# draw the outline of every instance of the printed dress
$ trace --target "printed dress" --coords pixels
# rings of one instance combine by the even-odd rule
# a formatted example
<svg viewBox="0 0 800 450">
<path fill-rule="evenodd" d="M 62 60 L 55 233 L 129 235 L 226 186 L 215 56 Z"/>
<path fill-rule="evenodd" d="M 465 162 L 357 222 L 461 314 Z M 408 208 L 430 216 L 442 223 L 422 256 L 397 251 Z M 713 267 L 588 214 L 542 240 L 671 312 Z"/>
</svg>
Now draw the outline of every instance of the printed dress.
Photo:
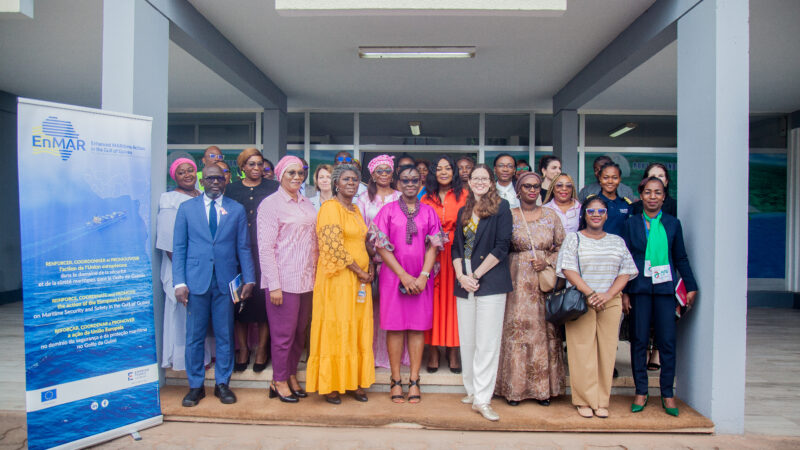
<svg viewBox="0 0 800 450">
<path fill-rule="evenodd" d="M 335 198 L 322 204 L 317 219 L 317 234 L 319 254 L 313 297 L 310 349 L 306 372 L 306 391 L 324 394 L 369 387 L 375 380 L 374 360 L 372 347 L 373 329 L 372 300 L 371 289 L 366 288 L 363 304 L 358 302 L 358 292 L 361 284 L 355 273 L 346 267 L 355 262 L 365 271 L 369 270 L 369 258 L 365 244 L 367 228 L 358 209 L 354 206 L 352 211 L 346 208 Z"/>
<path fill-rule="evenodd" d="M 541 218 L 527 224 L 520 209 L 513 208 L 513 226 L 510 257 L 510 268 L 514 290 L 508 294 L 504 319 L 499 368 L 494 393 L 514 402 L 529 399 L 544 400 L 563 394 L 565 387 L 565 366 L 563 357 L 562 340 L 558 328 L 545 320 L 545 296 L 539 289 L 538 275 L 530 262 L 533 257 L 531 253 L 531 238 L 537 258 L 544 258 L 551 267 L 555 268 L 559 249 L 565 236 L 561 220 L 555 212 L 548 208 L 541 208 Z"/>
</svg>

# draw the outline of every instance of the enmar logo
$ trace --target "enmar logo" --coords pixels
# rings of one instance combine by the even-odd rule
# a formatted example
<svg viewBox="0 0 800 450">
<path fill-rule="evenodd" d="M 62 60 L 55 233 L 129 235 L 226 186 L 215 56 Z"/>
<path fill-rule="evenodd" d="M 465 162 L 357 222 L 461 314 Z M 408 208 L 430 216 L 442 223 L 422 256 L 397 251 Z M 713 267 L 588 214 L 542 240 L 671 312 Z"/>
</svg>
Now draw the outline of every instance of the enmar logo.
<svg viewBox="0 0 800 450">
<path fill-rule="evenodd" d="M 42 122 L 41 127 L 34 127 L 32 131 L 32 145 L 34 154 L 45 153 L 59 156 L 63 161 L 67 161 L 76 150 L 86 151 L 86 144 L 84 140 L 79 139 L 79 135 L 74 129 L 71 121 L 61 120 L 54 116 L 50 116 Z"/>
</svg>

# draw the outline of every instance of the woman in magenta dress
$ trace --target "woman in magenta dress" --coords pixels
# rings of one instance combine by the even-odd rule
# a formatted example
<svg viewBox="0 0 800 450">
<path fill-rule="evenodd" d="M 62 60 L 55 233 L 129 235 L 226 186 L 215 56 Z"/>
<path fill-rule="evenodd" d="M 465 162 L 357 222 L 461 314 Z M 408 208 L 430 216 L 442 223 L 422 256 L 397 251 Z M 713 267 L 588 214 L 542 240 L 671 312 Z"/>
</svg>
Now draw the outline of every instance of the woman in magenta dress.
<svg viewBox="0 0 800 450">
<path fill-rule="evenodd" d="M 408 402 L 417 403 L 421 400 L 419 384 L 419 374 L 424 346 L 424 331 L 431 329 L 433 317 L 433 297 L 434 283 L 431 275 L 438 251 L 442 249 L 448 238 L 443 232 L 436 212 L 429 206 L 421 203 L 416 196 L 420 182 L 420 175 L 415 166 L 401 166 L 398 175 L 402 196 L 398 201 L 385 205 L 376 216 L 371 227 L 371 238 L 383 261 L 383 267 L 379 274 L 380 304 L 380 327 L 385 330 L 391 370 L 391 400 L 397 403 L 404 402 L 400 374 L 400 366 L 404 343 L 407 338 L 410 361 L 409 391 Z"/>
</svg>

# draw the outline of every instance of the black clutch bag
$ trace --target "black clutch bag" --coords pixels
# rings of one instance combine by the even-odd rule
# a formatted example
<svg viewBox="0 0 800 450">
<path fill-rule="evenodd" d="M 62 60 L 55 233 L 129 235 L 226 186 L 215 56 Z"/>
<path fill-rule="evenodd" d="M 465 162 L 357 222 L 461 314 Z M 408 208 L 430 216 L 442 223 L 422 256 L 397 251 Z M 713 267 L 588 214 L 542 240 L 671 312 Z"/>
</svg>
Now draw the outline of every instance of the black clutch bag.
<svg viewBox="0 0 800 450">
<path fill-rule="evenodd" d="M 569 287 L 553 292 L 547 296 L 545 307 L 545 317 L 547 321 L 557 325 L 560 325 L 575 320 L 588 311 L 585 295 L 574 286 Z M 578 239 L 578 252 L 580 246 L 580 235 L 578 231 L 576 235 Z M 581 275 L 580 258 L 578 253 L 578 268 Z"/>
</svg>

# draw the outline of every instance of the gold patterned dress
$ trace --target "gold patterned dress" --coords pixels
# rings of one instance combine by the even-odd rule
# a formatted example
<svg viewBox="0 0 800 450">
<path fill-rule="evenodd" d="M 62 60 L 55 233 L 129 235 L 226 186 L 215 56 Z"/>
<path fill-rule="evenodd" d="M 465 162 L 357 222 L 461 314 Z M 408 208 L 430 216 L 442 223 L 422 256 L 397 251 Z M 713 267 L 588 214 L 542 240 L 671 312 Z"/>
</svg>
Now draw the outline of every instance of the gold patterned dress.
<svg viewBox="0 0 800 450">
<path fill-rule="evenodd" d="M 495 390 L 495 394 L 503 397 L 510 401 L 519 401 L 527 399 L 545 400 L 563 394 L 565 387 L 565 366 L 563 357 L 562 340 L 558 328 L 545 320 L 545 296 L 539 289 L 538 275 L 530 262 L 533 257 L 531 250 L 531 238 L 537 258 L 544 258 L 551 267 L 555 268 L 559 250 L 565 235 L 560 219 L 555 212 L 548 208 L 541 208 L 541 218 L 526 224 L 520 208 L 512 208 L 513 226 L 510 256 L 510 268 L 514 290 L 508 294 L 505 312 L 499 366 Z M 525 230 L 526 225 L 531 235 Z"/>
<path fill-rule="evenodd" d="M 323 395 L 336 391 L 340 393 L 361 387 L 367 388 L 374 382 L 375 376 L 372 341 L 373 337 L 373 318 L 371 290 L 367 284 L 364 299 L 360 302 L 358 298 L 361 283 L 354 272 L 346 267 L 356 261 L 363 271 L 368 271 L 369 259 L 365 244 L 367 228 L 358 208 L 347 209 L 335 198 L 322 203 L 317 218 L 317 234 L 319 246 L 319 257 L 314 288 L 311 328 L 310 352 L 306 372 L 306 390 L 312 392 L 316 391 Z"/>
</svg>

